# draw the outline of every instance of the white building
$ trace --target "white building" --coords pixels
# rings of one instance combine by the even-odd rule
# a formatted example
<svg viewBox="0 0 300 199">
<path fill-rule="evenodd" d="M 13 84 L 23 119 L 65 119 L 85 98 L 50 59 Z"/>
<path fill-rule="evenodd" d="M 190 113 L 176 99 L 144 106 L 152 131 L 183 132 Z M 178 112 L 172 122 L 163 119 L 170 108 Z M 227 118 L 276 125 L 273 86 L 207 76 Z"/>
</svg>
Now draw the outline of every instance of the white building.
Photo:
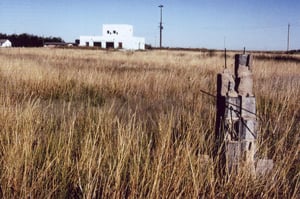
<svg viewBox="0 0 300 199">
<path fill-rule="evenodd" d="M 128 49 L 126 50 L 144 50 L 145 48 L 145 38 L 139 37 L 134 37 L 133 34 L 133 26 L 131 25 L 119 24 L 103 24 L 102 36 L 80 36 L 80 41 L 79 46 L 91 46 L 91 47 L 95 46 L 103 48 Z"/>
<path fill-rule="evenodd" d="M 12 44 L 9 40 L 5 39 L 0 39 L 0 47 L 11 47 L 12 45 Z"/>
</svg>

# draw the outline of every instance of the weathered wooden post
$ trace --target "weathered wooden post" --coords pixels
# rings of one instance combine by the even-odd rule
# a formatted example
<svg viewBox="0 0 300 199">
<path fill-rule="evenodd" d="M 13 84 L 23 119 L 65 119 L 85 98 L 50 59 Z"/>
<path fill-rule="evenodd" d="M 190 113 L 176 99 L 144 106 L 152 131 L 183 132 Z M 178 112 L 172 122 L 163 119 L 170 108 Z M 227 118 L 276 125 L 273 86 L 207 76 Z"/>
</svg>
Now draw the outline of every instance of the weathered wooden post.
<svg viewBox="0 0 300 199">
<path fill-rule="evenodd" d="M 235 56 L 235 74 L 237 86 L 237 90 L 239 95 L 240 102 L 240 106 L 239 129 L 238 128 L 239 133 L 240 157 L 243 165 L 240 165 L 247 170 L 253 175 L 255 175 L 255 162 L 254 158 L 256 151 L 257 125 L 256 116 L 256 103 L 255 98 L 253 92 L 253 83 L 252 66 L 252 62 L 251 55 L 244 54 L 240 54 Z"/>
<path fill-rule="evenodd" d="M 236 174 L 242 170 L 247 171 L 250 175 L 255 175 L 255 164 L 256 142 L 257 133 L 256 132 L 257 127 L 256 114 L 256 105 L 255 98 L 253 94 L 253 87 L 252 66 L 251 55 L 245 54 L 239 54 L 235 56 L 235 75 L 233 76 L 229 69 L 225 68 L 222 74 L 218 74 L 217 109 L 217 132 L 222 139 L 224 139 L 225 145 L 225 150 L 224 150 L 226 162 L 226 169 L 229 174 Z"/>
<path fill-rule="evenodd" d="M 220 161 L 226 165 L 226 170 L 228 174 L 236 174 L 242 171 L 246 172 L 252 176 L 263 175 L 273 169 L 273 161 L 269 159 L 257 159 L 255 155 L 257 151 L 257 129 L 258 124 L 256 118 L 256 101 L 253 92 L 253 85 L 252 62 L 251 55 L 247 54 L 239 54 L 235 55 L 235 61 L 234 76 L 226 66 L 222 74 L 218 74 L 217 83 L 217 119 L 216 124 L 217 142 L 217 146 L 222 147 L 224 143 L 226 145 L 221 150 L 221 154 L 224 158 L 225 162 Z"/>
</svg>

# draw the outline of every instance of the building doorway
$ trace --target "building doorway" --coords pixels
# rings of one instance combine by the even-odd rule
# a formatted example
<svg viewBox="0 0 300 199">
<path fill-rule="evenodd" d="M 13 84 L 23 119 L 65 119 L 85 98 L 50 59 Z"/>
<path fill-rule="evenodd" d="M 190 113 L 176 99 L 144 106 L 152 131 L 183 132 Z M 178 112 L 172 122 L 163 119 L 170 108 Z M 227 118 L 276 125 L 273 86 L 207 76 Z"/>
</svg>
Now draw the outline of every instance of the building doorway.
<svg viewBox="0 0 300 199">
<path fill-rule="evenodd" d="M 121 49 L 123 48 L 122 42 L 119 42 L 118 44 L 118 48 Z"/>
<path fill-rule="evenodd" d="M 109 48 L 114 48 L 114 42 L 106 42 L 106 46 L 107 50 Z"/>
<path fill-rule="evenodd" d="M 102 45 L 101 42 L 94 42 L 94 47 L 100 47 L 101 49 Z"/>
</svg>

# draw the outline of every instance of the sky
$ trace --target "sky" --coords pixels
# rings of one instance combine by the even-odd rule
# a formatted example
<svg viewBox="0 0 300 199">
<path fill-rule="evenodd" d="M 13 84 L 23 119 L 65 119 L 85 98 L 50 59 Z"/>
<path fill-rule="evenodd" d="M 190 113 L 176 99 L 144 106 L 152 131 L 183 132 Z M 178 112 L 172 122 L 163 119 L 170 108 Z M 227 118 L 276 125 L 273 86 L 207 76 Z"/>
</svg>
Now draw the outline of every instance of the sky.
<svg viewBox="0 0 300 199">
<path fill-rule="evenodd" d="M 13 34 L 27 33 L 42 36 L 60 37 L 67 42 L 73 42 L 82 35 L 102 35 L 102 24 L 129 24 L 134 26 L 134 36 L 145 37 L 147 43 L 155 46 L 159 46 L 159 31 L 160 9 L 158 5 L 163 5 L 163 47 L 173 47 L 221 49 L 225 48 L 235 50 L 246 48 L 250 50 L 287 50 L 288 25 L 290 22 L 290 49 L 300 49 L 300 0 L 109 0 L 105 1 L 101 0 L 0 0 L 0 33 Z"/>
</svg>

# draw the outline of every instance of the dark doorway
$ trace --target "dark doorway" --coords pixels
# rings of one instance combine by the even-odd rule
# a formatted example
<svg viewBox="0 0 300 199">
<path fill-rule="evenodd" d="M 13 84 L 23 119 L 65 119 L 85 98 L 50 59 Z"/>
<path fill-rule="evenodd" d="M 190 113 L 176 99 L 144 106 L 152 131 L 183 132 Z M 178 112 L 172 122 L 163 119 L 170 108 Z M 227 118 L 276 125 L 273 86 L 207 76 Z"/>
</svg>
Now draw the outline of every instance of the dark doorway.
<svg viewBox="0 0 300 199">
<path fill-rule="evenodd" d="M 106 46 L 107 50 L 109 48 L 114 48 L 114 42 L 106 42 Z"/>
<path fill-rule="evenodd" d="M 101 49 L 102 45 L 101 42 L 94 42 L 94 46 L 96 47 L 100 47 Z"/>
<path fill-rule="evenodd" d="M 118 48 L 121 49 L 123 48 L 122 42 L 119 42 L 118 44 Z"/>
<path fill-rule="evenodd" d="M 88 47 L 89 46 L 89 42 L 86 42 L 86 46 Z"/>
</svg>

